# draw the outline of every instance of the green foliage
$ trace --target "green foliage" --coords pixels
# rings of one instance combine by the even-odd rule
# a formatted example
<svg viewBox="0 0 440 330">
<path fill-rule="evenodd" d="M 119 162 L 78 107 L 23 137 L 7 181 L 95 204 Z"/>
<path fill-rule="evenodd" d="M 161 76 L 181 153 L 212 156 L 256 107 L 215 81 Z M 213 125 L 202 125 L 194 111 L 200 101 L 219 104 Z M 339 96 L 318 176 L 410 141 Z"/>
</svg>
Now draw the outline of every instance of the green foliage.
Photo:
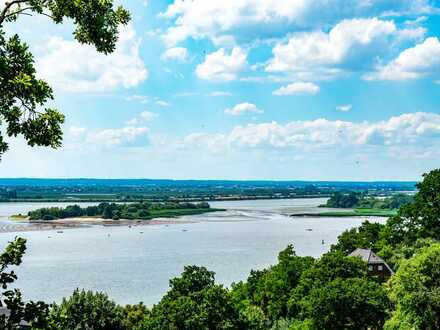
<svg viewBox="0 0 440 330">
<path fill-rule="evenodd" d="M 419 192 L 415 195 L 414 202 L 403 206 L 399 211 L 397 216 L 390 219 L 387 223 L 387 241 L 394 246 L 400 243 L 411 245 L 410 244 L 420 238 L 431 238 L 436 240 L 440 240 L 440 169 L 436 169 L 425 175 L 422 182 L 417 185 Z"/>
<path fill-rule="evenodd" d="M 391 320 L 387 322 L 385 329 L 418 329 L 432 330 L 440 328 L 440 244 L 437 243 L 423 249 L 410 259 L 403 261 L 398 271 L 392 278 L 389 284 L 390 297 L 396 306 L 396 310 L 393 314 Z"/>
<path fill-rule="evenodd" d="M 7 270 L 12 266 L 19 266 L 26 249 L 26 240 L 22 238 L 17 238 L 7 245 L 3 253 L 0 254 L 0 285 L 2 289 L 0 296 L 0 307 L 6 307 L 10 312 L 9 316 L 3 315 L 0 316 L 0 328 L 8 330 L 17 329 L 20 323 L 24 321 L 28 323 L 36 329 L 44 329 L 47 325 L 48 305 L 42 302 L 34 302 L 24 303 L 20 292 L 17 288 L 12 290 L 7 288 L 18 278 L 13 270 Z"/>
<path fill-rule="evenodd" d="M 56 110 L 45 106 L 53 97 L 53 91 L 46 82 L 36 77 L 36 73 L 33 56 L 30 52 L 27 44 L 21 41 L 18 35 L 14 35 L 9 38 L 5 37 L 4 28 L 5 22 L 14 22 L 22 15 L 31 13 L 42 14 L 51 18 L 56 24 L 61 23 L 66 19 L 71 19 L 75 26 L 74 36 L 80 43 L 94 45 L 98 51 L 107 54 L 114 50 L 118 34 L 118 25 L 127 24 L 130 18 L 129 13 L 121 7 L 114 9 L 113 0 L 12 0 L 4 2 L 4 6 L 0 13 L 0 123 L 6 127 L 6 136 L 13 136 L 22 135 L 30 146 L 47 146 L 56 148 L 61 146 L 62 136 L 61 126 L 64 121 L 64 116 Z M 5 141 L 5 137 L 0 131 L 0 156 L 8 149 L 8 145 Z"/>
<path fill-rule="evenodd" d="M 337 243 L 331 246 L 331 251 L 335 252 L 337 251 L 347 255 L 352 252 L 357 248 L 365 248 L 369 249 L 378 250 L 379 241 L 381 237 L 381 233 L 384 227 L 384 225 L 377 223 L 372 223 L 366 220 L 361 226 L 357 228 L 353 228 L 343 232 L 338 238 Z"/>
<path fill-rule="evenodd" d="M 236 301 L 240 299 L 246 304 L 250 304 L 260 307 L 270 322 L 274 322 L 280 318 L 287 316 L 288 310 L 288 301 L 290 296 L 290 292 L 296 287 L 303 272 L 314 264 L 314 259 L 309 257 L 298 257 L 295 253 L 291 244 L 286 249 L 280 252 L 278 258 L 278 264 L 263 271 L 252 271 L 246 283 L 242 283 L 234 284 L 232 293 Z"/>
<path fill-rule="evenodd" d="M 208 203 L 179 203 L 168 202 L 164 203 L 135 203 L 127 204 L 105 203 L 101 203 L 97 206 L 91 206 L 83 208 L 77 205 L 73 205 L 62 208 L 55 207 L 49 208 L 43 208 L 28 212 L 29 220 L 52 220 L 88 216 L 95 217 L 95 216 L 113 220 L 126 219 L 150 219 L 154 217 L 169 217 L 188 214 L 194 214 L 206 212 L 211 210 Z"/>
<path fill-rule="evenodd" d="M 180 277 L 170 280 L 170 290 L 158 304 L 154 306 L 149 317 L 144 323 L 143 328 L 148 330 L 152 329 L 159 330 L 165 329 L 176 330 L 190 330 L 239 329 L 243 329 L 238 312 L 233 304 L 229 294 L 227 290 L 221 286 L 214 283 L 214 273 L 209 271 L 205 267 L 187 266 Z"/>
<path fill-rule="evenodd" d="M 357 207 L 358 204 L 360 199 L 359 194 L 355 193 L 342 193 L 338 192 L 338 193 L 333 194 L 329 200 L 327 202 L 326 207 L 337 208 L 352 208 Z"/>
<path fill-rule="evenodd" d="M 396 194 L 386 198 L 376 198 L 372 196 L 352 192 L 348 193 L 336 192 L 338 193 L 333 194 L 324 206 L 334 208 L 355 208 L 360 210 L 364 209 L 369 210 L 377 210 L 377 212 L 380 210 L 393 210 L 398 209 L 403 206 L 412 202 L 413 202 L 413 197 L 405 194 Z"/>
<path fill-rule="evenodd" d="M 362 278 L 366 278 L 368 274 L 367 264 L 358 258 L 351 257 L 347 257 L 340 253 L 327 253 L 317 262 L 311 267 L 304 271 L 297 286 L 292 290 L 288 304 L 288 316 L 292 318 L 296 318 L 302 314 L 304 302 L 308 300 L 309 296 L 313 289 L 324 286 L 328 283 L 338 279 Z"/>
<path fill-rule="evenodd" d="M 350 278 L 348 279 L 338 278 L 324 285 L 313 287 L 306 299 L 301 300 L 301 316 L 312 321 L 312 329 L 349 329 L 356 330 L 381 329 L 384 323 L 390 305 L 385 291 L 382 286 L 368 278 Z"/>
<path fill-rule="evenodd" d="M 52 328 L 59 330 L 105 330 L 109 329 L 116 330 L 120 330 L 124 329 L 123 318 L 123 314 L 119 307 L 103 293 L 94 293 L 90 291 L 79 290 L 75 290 L 72 296 L 68 298 L 64 298 L 60 305 L 54 304 L 50 312 L 50 323 Z"/>
<path fill-rule="evenodd" d="M 122 321 L 124 329 L 130 330 L 134 330 L 141 329 L 142 323 L 150 316 L 150 312 L 147 308 L 143 303 L 140 303 L 135 305 L 128 305 L 121 307 L 122 317 L 123 317 Z"/>
</svg>

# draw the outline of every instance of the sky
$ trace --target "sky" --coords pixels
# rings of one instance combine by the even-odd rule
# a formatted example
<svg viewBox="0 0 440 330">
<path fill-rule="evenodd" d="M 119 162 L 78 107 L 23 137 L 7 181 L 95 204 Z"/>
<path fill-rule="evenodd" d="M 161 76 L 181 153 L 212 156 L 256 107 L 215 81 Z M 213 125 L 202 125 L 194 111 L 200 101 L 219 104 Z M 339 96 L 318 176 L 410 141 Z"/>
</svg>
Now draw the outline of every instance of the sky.
<svg viewBox="0 0 440 330">
<path fill-rule="evenodd" d="M 121 29 L 116 51 L 108 57 L 98 53 L 93 47 L 79 44 L 72 36 L 72 23 L 56 25 L 45 17 L 23 17 L 5 27 L 8 34 L 18 33 L 34 53 L 38 76 L 47 80 L 56 92 L 53 105 L 66 115 L 63 146 L 59 149 L 31 148 L 21 139 L 10 139 L 10 148 L 0 163 L 0 177 L 50 177 L 210 179 L 321 180 L 419 180 L 423 173 L 440 166 L 440 2 L 426 0 L 121 0 L 121 4 L 132 13 L 132 21 Z"/>
</svg>

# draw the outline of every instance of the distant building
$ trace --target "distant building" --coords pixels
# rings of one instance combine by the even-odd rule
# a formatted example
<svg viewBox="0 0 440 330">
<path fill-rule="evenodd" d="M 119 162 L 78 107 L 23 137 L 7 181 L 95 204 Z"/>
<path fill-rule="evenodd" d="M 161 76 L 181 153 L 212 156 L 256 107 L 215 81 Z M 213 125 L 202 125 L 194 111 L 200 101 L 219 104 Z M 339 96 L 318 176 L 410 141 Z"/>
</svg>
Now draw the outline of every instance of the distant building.
<svg viewBox="0 0 440 330">
<path fill-rule="evenodd" d="M 350 256 L 359 257 L 368 264 L 368 269 L 370 274 L 374 276 L 389 277 L 393 275 L 394 273 L 390 266 L 381 258 L 375 254 L 372 250 L 368 249 L 362 249 L 358 248 L 351 253 Z"/>
</svg>

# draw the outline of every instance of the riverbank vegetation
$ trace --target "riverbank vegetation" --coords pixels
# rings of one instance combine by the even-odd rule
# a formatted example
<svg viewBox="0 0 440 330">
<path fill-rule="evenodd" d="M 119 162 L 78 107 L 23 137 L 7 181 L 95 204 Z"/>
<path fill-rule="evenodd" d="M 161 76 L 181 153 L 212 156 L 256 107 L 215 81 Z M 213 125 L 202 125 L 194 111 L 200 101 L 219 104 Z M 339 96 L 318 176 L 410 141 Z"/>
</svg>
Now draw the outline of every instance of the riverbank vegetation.
<svg viewBox="0 0 440 330">
<path fill-rule="evenodd" d="M 396 210 L 405 205 L 410 203 L 414 200 L 413 196 L 406 194 L 399 193 L 388 197 L 379 198 L 365 194 L 352 192 L 347 193 L 343 193 L 337 192 L 330 197 L 326 204 L 322 205 L 322 207 L 335 208 L 352 208 L 357 209 Z"/>
<path fill-rule="evenodd" d="M 38 209 L 30 212 L 28 214 L 30 220 L 43 220 L 47 221 L 59 219 L 63 219 L 85 217 L 92 217 L 116 220 L 122 219 L 133 220 L 149 220 L 155 218 L 165 218 L 206 213 L 209 212 L 222 211 L 219 209 L 212 209 L 207 202 L 193 203 L 175 203 L 171 202 L 161 203 L 156 203 L 142 202 L 140 203 L 127 203 L 123 204 L 109 203 L 101 203 L 96 206 L 90 206 L 82 208 L 78 205 L 71 205 L 64 208 L 55 207 Z"/>
<path fill-rule="evenodd" d="M 136 329 L 141 330 L 184 329 L 296 330 L 341 329 L 432 330 L 440 328 L 440 233 L 440 169 L 425 175 L 412 202 L 403 206 L 384 224 L 364 222 L 362 226 L 343 232 L 329 252 L 317 259 L 297 255 L 292 245 L 279 253 L 277 264 L 265 269 L 250 272 L 248 278 L 227 288 L 215 282 L 214 273 L 203 267 L 187 266 L 179 277 L 170 280 L 170 289 L 157 304 L 148 310 L 144 305 L 118 306 L 102 293 L 87 292 L 78 290 L 59 304 L 48 305 L 42 302 L 23 304 L 18 291 L 3 291 L 1 300 L 14 313 L 8 318 L 0 319 L 0 325 L 26 320 L 36 329 Z M 20 264 L 25 248 L 24 240 L 18 238 L 8 246 L 0 258 L 1 279 L 6 287 L 16 279 L 15 273 L 7 272 L 9 266 Z M 372 249 L 396 271 L 390 278 L 372 276 L 366 262 L 359 258 L 348 255 L 357 248 Z"/>
<path fill-rule="evenodd" d="M 344 217 L 367 216 L 389 217 L 397 215 L 398 209 L 414 201 L 414 197 L 411 195 L 399 193 L 388 197 L 378 197 L 363 193 L 349 192 L 345 193 L 337 192 L 330 197 L 326 204 L 320 205 L 323 208 L 330 208 L 347 209 L 349 210 L 333 211 L 327 211 L 316 213 L 295 214 L 292 216 L 308 216 L 331 217 Z"/>
<path fill-rule="evenodd" d="M 398 210 L 388 209 L 382 209 L 360 208 L 351 210 L 331 211 L 320 212 L 316 213 L 299 213 L 290 215 L 293 217 L 359 217 L 364 217 L 368 216 L 373 217 L 389 217 L 397 215 Z"/>
</svg>

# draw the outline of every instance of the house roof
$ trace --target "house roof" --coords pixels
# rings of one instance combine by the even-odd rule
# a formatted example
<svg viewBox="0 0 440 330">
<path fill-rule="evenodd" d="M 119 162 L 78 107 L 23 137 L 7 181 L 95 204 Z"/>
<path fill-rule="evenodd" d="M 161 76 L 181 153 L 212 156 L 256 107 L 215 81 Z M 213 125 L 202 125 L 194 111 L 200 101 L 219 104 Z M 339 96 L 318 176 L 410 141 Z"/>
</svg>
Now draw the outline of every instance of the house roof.
<svg viewBox="0 0 440 330">
<path fill-rule="evenodd" d="M 372 250 L 366 249 L 361 249 L 359 248 L 355 250 L 349 255 L 352 256 L 359 257 L 366 262 L 370 264 L 386 263 L 385 262 L 385 261 L 374 253 Z"/>
<path fill-rule="evenodd" d="M 358 248 L 351 253 L 350 252 L 350 256 L 359 257 L 364 261 L 368 263 L 369 264 L 384 264 L 393 274 L 393 272 L 391 268 L 383 259 L 376 255 L 373 251 L 369 249 L 364 249 Z"/>
</svg>

